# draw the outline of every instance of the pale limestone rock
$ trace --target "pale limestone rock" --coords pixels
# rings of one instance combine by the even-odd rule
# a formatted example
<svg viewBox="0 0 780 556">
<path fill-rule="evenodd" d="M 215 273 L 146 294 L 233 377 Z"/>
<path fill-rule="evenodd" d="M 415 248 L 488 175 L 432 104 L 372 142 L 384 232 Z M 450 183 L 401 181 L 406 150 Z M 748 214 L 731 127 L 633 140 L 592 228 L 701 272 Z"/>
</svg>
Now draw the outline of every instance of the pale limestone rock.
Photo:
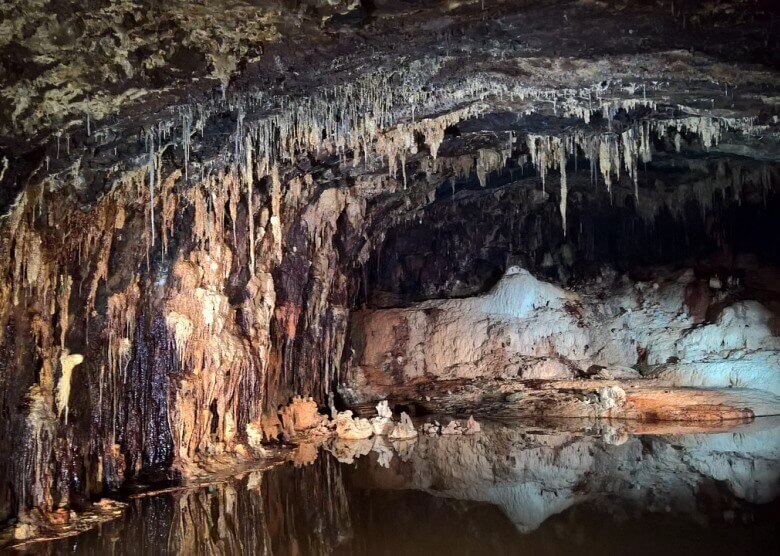
<svg viewBox="0 0 780 556">
<path fill-rule="evenodd" d="M 378 403 L 376 407 L 378 415 L 370 420 L 373 428 L 373 433 L 378 436 L 385 436 L 390 434 L 394 428 L 394 424 L 392 420 L 392 412 L 387 401 L 383 400 Z"/>
<path fill-rule="evenodd" d="M 479 423 L 475 420 L 473 416 L 470 416 L 468 419 L 466 429 L 464 434 L 471 435 L 481 432 L 481 427 Z"/>
<path fill-rule="evenodd" d="M 434 436 L 440 434 L 441 427 L 438 421 L 434 421 L 433 423 L 427 423 L 423 424 L 421 428 L 423 433 L 430 436 Z"/>
<path fill-rule="evenodd" d="M 26 540 L 38 534 L 38 527 L 33 524 L 20 522 L 16 524 L 13 530 L 13 538 L 18 541 Z"/>
<path fill-rule="evenodd" d="M 411 419 L 407 413 L 403 412 L 401 414 L 401 419 L 399 423 L 395 425 L 389 436 L 391 440 L 406 440 L 416 438 L 418 434 Z"/>
<path fill-rule="evenodd" d="M 371 400 L 370 383 L 385 369 L 393 368 L 393 374 L 381 379 L 396 385 L 423 378 L 434 381 L 478 378 L 573 379 L 575 370 L 597 365 L 605 368 L 598 377 L 610 380 L 630 380 L 642 378 L 631 368 L 643 362 L 676 385 L 754 388 L 780 393 L 780 339 L 771 332 L 770 312 L 757 301 L 740 301 L 726 307 L 714 323 L 703 325 L 686 307 L 686 294 L 696 277 L 691 271 L 663 274 L 648 282 L 635 282 L 606 268 L 600 278 L 581 285 L 574 291 L 567 291 L 533 277 L 526 271 L 511 268 L 489 293 L 469 298 L 427 301 L 411 307 L 356 312 L 356 334 L 366 337 L 356 339 L 356 355 L 352 381 L 343 392 L 354 403 Z"/>
<path fill-rule="evenodd" d="M 613 380 L 628 380 L 641 379 L 642 375 L 637 371 L 631 367 L 619 366 L 612 366 L 600 370 L 592 377 L 596 379 Z"/>
<path fill-rule="evenodd" d="M 367 419 L 361 418 L 352 418 L 352 411 L 348 410 L 343 412 L 339 412 L 335 420 L 337 436 L 341 439 L 348 440 L 353 440 L 366 439 L 372 436 L 373 432 L 373 428 L 371 424 Z"/>
<path fill-rule="evenodd" d="M 389 407 L 387 400 L 383 400 L 378 403 L 376 407 L 378 417 L 383 418 L 392 419 L 392 412 Z"/>
<path fill-rule="evenodd" d="M 456 420 L 451 420 L 446 426 L 441 429 L 441 435 L 458 435 L 463 434 L 463 429 L 460 423 Z"/>
<path fill-rule="evenodd" d="M 608 410 L 619 408 L 625 405 L 627 398 L 625 391 L 618 386 L 607 386 L 599 389 L 598 393 L 599 401 L 604 408 Z"/>
<path fill-rule="evenodd" d="M 246 427 L 247 442 L 250 448 L 254 451 L 263 451 L 262 443 L 263 441 L 263 430 L 260 425 L 253 423 L 248 423 Z"/>
</svg>

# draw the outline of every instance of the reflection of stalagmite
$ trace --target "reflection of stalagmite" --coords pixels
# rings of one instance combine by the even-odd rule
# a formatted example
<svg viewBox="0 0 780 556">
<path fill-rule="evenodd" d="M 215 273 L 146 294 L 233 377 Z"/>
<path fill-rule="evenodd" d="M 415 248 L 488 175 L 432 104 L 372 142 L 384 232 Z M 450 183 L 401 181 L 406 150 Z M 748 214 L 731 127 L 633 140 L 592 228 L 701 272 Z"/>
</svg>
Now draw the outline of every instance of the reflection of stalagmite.
<svg viewBox="0 0 780 556">
<path fill-rule="evenodd" d="M 330 444 L 329 450 L 341 463 L 352 464 L 357 459 L 370 453 L 374 444 L 372 440 L 366 437 L 358 438 L 347 438 L 339 437 Z"/>
<path fill-rule="evenodd" d="M 417 441 L 416 437 L 411 439 L 401 440 L 393 440 L 392 445 L 396 453 L 398 454 L 400 461 L 405 462 L 409 461 L 414 453 Z"/>
<path fill-rule="evenodd" d="M 385 436 L 376 435 L 374 438 L 372 449 L 377 455 L 377 460 L 380 466 L 385 468 L 389 468 L 393 458 L 394 454 L 392 446 Z"/>
</svg>

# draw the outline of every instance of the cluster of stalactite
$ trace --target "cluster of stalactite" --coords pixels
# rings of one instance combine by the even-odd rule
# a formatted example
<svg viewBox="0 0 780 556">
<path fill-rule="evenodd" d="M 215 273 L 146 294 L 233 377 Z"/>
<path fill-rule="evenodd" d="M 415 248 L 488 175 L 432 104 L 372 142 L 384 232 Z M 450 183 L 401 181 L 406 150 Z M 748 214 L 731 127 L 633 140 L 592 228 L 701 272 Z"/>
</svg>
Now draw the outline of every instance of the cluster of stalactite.
<svg viewBox="0 0 780 556">
<path fill-rule="evenodd" d="M 246 427 L 295 392 L 312 393 L 323 404 L 338 370 L 346 329 L 347 308 L 354 286 L 344 272 L 358 258 L 350 250 L 362 248 L 365 203 L 352 188 L 319 189 L 310 174 L 282 175 L 276 165 L 264 176 L 247 149 L 245 163 L 187 183 L 180 169 L 165 169 L 163 159 L 121 177 L 99 201 L 86 208 L 76 205 L 71 183 L 42 182 L 27 189 L 4 222 L 0 239 L 0 325 L 3 439 L 18 438 L 2 461 L 2 516 L 30 507 L 52 510 L 122 484 L 152 469 L 173 467 L 186 474 L 205 456 L 226 452 L 245 453 Z"/>
<path fill-rule="evenodd" d="M 426 299 L 475 295 L 486 292 L 511 265 L 519 265 L 556 282 L 569 284 L 598 273 L 604 264 L 626 269 L 665 264 L 695 264 L 696 260 L 718 259 L 721 264 L 734 264 L 737 256 L 756 255 L 763 261 L 773 260 L 777 252 L 773 243 L 764 241 L 776 231 L 778 166 L 749 160 L 718 157 L 686 160 L 668 158 L 643 174 L 640 199 L 634 196 L 632 179 L 615 182 L 611 193 L 591 182 L 588 168 L 568 168 L 570 195 L 568 234 L 564 235 L 557 198 L 541 191 L 539 176 L 523 168 L 521 151 L 492 149 L 499 161 L 483 189 L 475 170 L 480 154 L 437 159 L 438 168 L 451 167 L 452 194 L 447 187 L 441 189 L 435 201 L 390 228 L 366 265 L 367 283 L 357 302 L 379 307 L 395 306 Z M 682 165 L 687 171 L 667 171 Z"/>
</svg>

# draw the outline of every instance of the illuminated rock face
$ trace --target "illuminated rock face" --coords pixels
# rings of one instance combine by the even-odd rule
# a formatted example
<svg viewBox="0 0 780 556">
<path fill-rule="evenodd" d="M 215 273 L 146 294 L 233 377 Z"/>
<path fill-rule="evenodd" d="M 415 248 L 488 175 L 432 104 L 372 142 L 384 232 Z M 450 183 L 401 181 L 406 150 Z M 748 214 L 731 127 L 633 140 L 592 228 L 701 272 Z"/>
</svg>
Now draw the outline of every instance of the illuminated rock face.
<svg viewBox="0 0 780 556">
<path fill-rule="evenodd" d="M 581 285 L 575 290 L 566 290 L 533 277 L 528 271 L 512 268 L 486 295 L 470 298 L 428 301 L 407 308 L 363 311 L 355 313 L 354 342 L 355 350 L 353 386 L 403 385 L 416 380 L 445 380 L 482 378 L 563 379 L 587 376 L 589 368 L 601 368 L 595 378 L 618 379 L 642 378 L 632 367 L 639 367 L 648 375 L 667 379 L 679 386 L 743 387 L 764 390 L 780 396 L 780 341 L 770 323 L 772 313 L 758 301 L 733 301 L 744 294 L 720 292 L 705 311 L 714 314 L 712 323 L 697 323 L 685 296 L 697 281 L 692 271 L 656 276 L 653 282 L 635 282 L 608 272 L 595 281 Z"/>
<path fill-rule="evenodd" d="M 379 383 L 518 374 L 529 379 L 570 377 L 592 365 L 641 367 L 676 385 L 760 387 L 777 394 L 776 292 L 777 230 L 778 85 L 775 25 L 771 5 L 721 12 L 693 6 L 670 10 L 637 2 L 617 14 L 579 1 L 551 10 L 519 2 L 394 2 L 388 1 L 216 2 L 114 3 L 11 0 L 0 5 L 0 436 L 13 441 L 0 459 L 0 520 L 32 506 L 50 512 L 159 472 L 186 476 L 214 455 L 241 457 L 270 438 L 311 426 L 330 393 Z M 682 261 L 702 275 L 684 278 L 667 273 L 657 292 L 649 279 L 613 277 L 602 265 L 641 275 L 648 265 L 682 265 Z M 312 396 L 282 422 L 276 412 L 296 395 Z M 680 32 L 683 22 L 718 34 Z M 371 312 L 417 302 L 425 306 Z"/>
<path fill-rule="evenodd" d="M 353 418 L 351 410 L 347 410 L 338 414 L 335 419 L 336 431 L 338 438 L 345 440 L 362 440 L 367 439 L 375 433 L 372 425 L 367 419 L 359 418 Z"/>
</svg>

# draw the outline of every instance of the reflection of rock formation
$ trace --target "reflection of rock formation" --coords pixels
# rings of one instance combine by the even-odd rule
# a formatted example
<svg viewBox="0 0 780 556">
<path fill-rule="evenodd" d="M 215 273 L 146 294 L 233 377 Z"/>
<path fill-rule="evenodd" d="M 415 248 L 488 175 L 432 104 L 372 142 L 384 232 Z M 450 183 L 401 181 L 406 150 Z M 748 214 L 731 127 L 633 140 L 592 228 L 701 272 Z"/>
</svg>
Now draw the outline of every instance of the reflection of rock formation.
<svg viewBox="0 0 780 556">
<path fill-rule="evenodd" d="M 587 523 L 587 535 L 629 526 L 645 527 L 640 536 L 660 534 L 647 524 L 663 519 L 686 524 L 739 519 L 758 503 L 773 501 L 780 492 L 780 421 L 760 420 L 733 433 L 630 437 L 601 422 L 592 426 L 589 434 L 562 432 L 541 427 L 503 426 L 485 423 L 479 435 L 424 436 L 406 443 L 381 437 L 350 441 L 335 438 L 327 448 L 335 457 L 323 453 L 307 467 L 281 466 L 195 491 L 183 491 L 136 500 L 126 518 L 104 525 L 102 529 L 56 543 L 55 551 L 70 552 L 76 549 L 99 553 L 133 553 L 139 542 L 151 553 L 204 554 L 247 553 L 280 555 L 397 553 L 516 554 L 519 546 L 532 548 L 537 541 L 557 549 L 563 520 L 581 509 L 570 529 Z M 623 443 L 611 444 L 602 437 L 621 438 Z M 581 514 L 600 516 L 597 525 Z M 641 544 L 642 538 L 624 540 Z"/>
<path fill-rule="evenodd" d="M 355 477 L 358 485 L 372 488 L 417 489 L 445 497 L 488 502 L 499 506 L 520 531 L 527 532 L 537 528 L 549 517 L 577 504 L 586 502 L 603 506 L 608 513 L 629 508 L 696 514 L 698 492 L 717 483 L 723 483 L 733 497 L 751 503 L 767 503 L 778 496 L 780 473 L 780 421 L 759 421 L 737 432 L 673 436 L 624 437 L 620 442 L 608 442 L 620 435 L 606 430 L 606 438 L 556 432 L 548 433 L 524 428 L 490 427 L 477 436 L 421 436 L 407 463 L 395 458 L 387 471 L 376 466 L 369 459 L 360 460 Z"/>
<path fill-rule="evenodd" d="M 320 457 L 314 464 L 301 468 L 283 466 L 264 472 L 251 472 L 235 480 L 196 490 L 165 494 L 136 500 L 125 518 L 105 524 L 100 531 L 94 530 L 72 539 L 64 539 L 50 545 L 54 552 L 72 552 L 76 549 L 82 553 L 109 554 L 167 553 L 186 555 L 198 554 L 323 555 L 333 553 L 335 547 L 348 541 L 353 535 L 348 499 L 342 478 L 342 469 L 333 459 Z"/>
</svg>

